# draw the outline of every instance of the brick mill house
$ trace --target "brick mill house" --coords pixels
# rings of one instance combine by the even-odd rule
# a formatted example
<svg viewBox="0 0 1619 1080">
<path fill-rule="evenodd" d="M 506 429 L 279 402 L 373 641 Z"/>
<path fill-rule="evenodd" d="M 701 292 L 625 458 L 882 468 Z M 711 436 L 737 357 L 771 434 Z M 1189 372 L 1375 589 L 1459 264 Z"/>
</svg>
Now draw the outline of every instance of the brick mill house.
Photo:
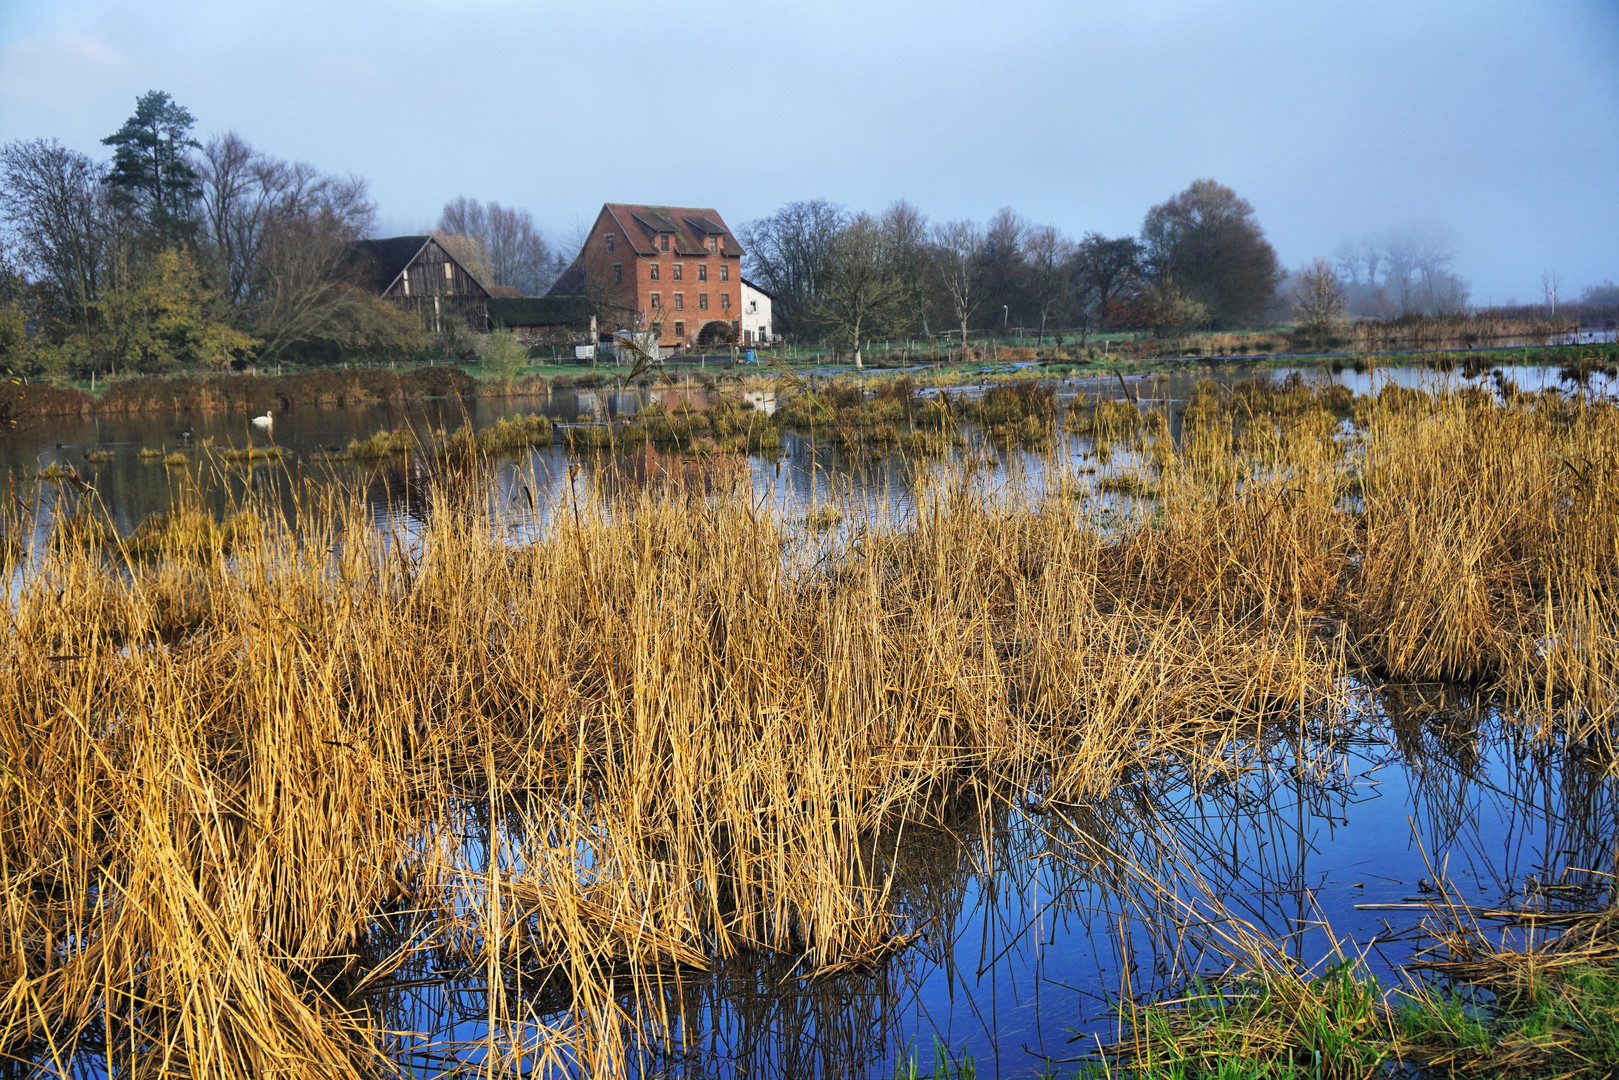
<svg viewBox="0 0 1619 1080">
<path fill-rule="evenodd" d="M 741 245 L 714 209 L 608 203 L 603 206 L 575 260 L 552 287 L 549 296 L 582 295 L 597 306 L 622 308 L 636 325 L 601 329 L 647 330 L 656 334 L 658 344 L 665 348 L 716 345 L 739 341 L 741 330 Z"/>
<path fill-rule="evenodd" d="M 450 317 L 459 317 L 473 330 L 481 332 L 489 329 L 488 302 L 491 293 L 432 236 L 405 236 L 357 242 L 352 252 L 360 279 L 370 284 L 384 301 L 416 314 L 424 329 L 437 333 Z"/>
</svg>

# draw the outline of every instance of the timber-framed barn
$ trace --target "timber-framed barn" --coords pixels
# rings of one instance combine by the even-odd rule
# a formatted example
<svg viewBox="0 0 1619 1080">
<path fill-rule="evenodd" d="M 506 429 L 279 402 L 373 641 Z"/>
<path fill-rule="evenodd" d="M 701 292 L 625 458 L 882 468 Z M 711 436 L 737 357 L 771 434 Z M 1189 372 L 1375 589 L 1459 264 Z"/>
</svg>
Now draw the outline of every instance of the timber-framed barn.
<svg viewBox="0 0 1619 1080">
<path fill-rule="evenodd" d="M 483 332 L 489 328 L 488 290 L 433 237 L 423 235 L 361 241 L 354 246 L 361 280 L 370 285 L 381 299 L 417 315 L 424 329 L 439 333 L 451 318 L 459 318 L 474 331 Z"/>
</svg>

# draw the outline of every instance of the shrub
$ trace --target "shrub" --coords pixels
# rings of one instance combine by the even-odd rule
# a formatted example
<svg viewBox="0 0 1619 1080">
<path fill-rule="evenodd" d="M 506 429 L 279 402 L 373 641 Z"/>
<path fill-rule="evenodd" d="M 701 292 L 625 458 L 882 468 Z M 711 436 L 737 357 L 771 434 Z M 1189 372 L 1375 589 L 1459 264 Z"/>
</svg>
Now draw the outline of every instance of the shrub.
<svg viewBox="0 0 1619 1080">
<path fill-rule="evenodd" d="M 479 343 L 477 351 L 482 367 L 487 374 L 497 379 L 510 380 L 518 376 L 526 365 L 528 358 L 527 349 L 509 329 L 501 329 L 484 336 Z"/>
</svg>

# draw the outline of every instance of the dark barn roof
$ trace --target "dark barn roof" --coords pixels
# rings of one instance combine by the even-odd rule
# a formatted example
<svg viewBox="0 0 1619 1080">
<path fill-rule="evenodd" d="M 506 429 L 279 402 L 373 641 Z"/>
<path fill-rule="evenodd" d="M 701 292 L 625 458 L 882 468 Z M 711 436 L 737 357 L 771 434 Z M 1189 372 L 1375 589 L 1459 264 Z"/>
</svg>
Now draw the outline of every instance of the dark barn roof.
<svg viewBox="0 0 1619 1080">
<path fill-rule="evenodd" d="M 354 246 L 354 252 L 362 268 L 363 277 L 380 294 L 386 291 L 421 250 L 433 238 L 423 235 L 358 241 Z"/>
<path fill-rule="evenodd" d="M 582 295 L 585 291 L 586 277 L 584 256 L 581 254 L 572 261 L 567 268 L 556 280 L 548 291 L 547 296 L 552 298 Z"/>
<path fill-rule="evenodd" d="M 506 298 L 491 298 L 487 303 L 491 324 L 498 327 L 557 327 L 583 328 L 588 327 L 593 307 L 585 296 L 561 296 Z"/>
</svg>

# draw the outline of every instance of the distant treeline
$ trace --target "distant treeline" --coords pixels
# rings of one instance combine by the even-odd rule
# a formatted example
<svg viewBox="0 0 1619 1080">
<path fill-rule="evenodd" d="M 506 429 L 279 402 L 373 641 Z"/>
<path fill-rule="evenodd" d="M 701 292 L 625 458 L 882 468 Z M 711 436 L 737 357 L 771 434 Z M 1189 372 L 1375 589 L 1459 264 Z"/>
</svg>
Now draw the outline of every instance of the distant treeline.
<svg viewBox="0 0 1619 1080">
<path fill-rule="evenodd" d="M 1043 338 L 1049 332 L 1086 334 L 1105 327 L 1164 331 L 1249 324 L 1264 316 L 1284 275 L 1249 202 L 1214 180 L 1201 180 L 1148 211 L 1139 236 L 1108 237 L 1092 231 L 1076 241 L 1053 226 L 1036 224 L 1005 207 L 984 224 L 968 220 L 935 222 L 903 199 L 877 215 L 849 211 L 823 200 L 790 203 L 766 218 L 748 222 L 740 232 L 747 251 L 747 275 L 772 294 L 778 328 L 801 339 L 831 338 L 858 352 L 862 341 L 891 336 L 954 334 L 959 342 L 974 331 L 1022 329 Z"/>
<path fill-rule="evenodd" d="M 44 138 L 0 146 L 0 368 L 14 375 L 85 378 L 93 374 L 215 371 L 261 363 L 471 356 L 476 343 L 462 326 L 434 339 L 415 317 L 378 300 L 353 245 L 374 231 L 376 212 L 364 178 L 332 175 L 258 151 L 233 132 L 201 143 L 192 137 L 193 116 L 164 92 L 152 91 L 139 98 L 133 116 L 102 142 L 113 150 L 111 161 L 100 161 Z M 556 259 L 527 212 L 460 197 L 447 204 L 435 235 L 485 283 L 538 290 L 554 275 Z"/>
<path fill-rule="evenodd" d="M 876 215 L 846 210 L 823 200 L 790 203 L 768 217 L 746 223 L 740 232 L 748 251 L 747 274 L 773 294 L 778 328 L 800 339 L 829 339 L 854 350 L 873 338 L 948 335 L 959 341 L 974 333 L 1004 331 L 1039 337 L 1080 338 L 1101 330 L 1144 330 L 1163 335 L 1290 322 L 1306 337 L 1346 340 L 1346 319 L 1409 319 L 1454 320 L 1469 313 L 1469 284 L 1454 272 L 1454 243 L 1440 230 L 1409 228 L 1345 243 L 1333 256 L 1284 273 L 1249 203 L 1221 184 L 1202 179 L 1147 212 L 1138 235 L 1111 237 L 1093 231 L 1076 240 L 1051 225 L 1036 224 L 1005 207 L 984 224 L 972 221 L 934 222 L 903 200 Z M 1534 332 L 1550 332 L 1548 305 L 1507 313 L 1514 321 L 1536 320 Z M 1583 308 L 1619 302 L 1619 290 L 1609 283 L 1586 292 Z M 1385 337 L 1411 330 L 1405 329 L 1359 330 L 1356 336 Z M 1548 275 L 1548 298 L 1555 298 L 1555 275 Z"/>
<path fill-rule="evenodd" d="M 1548 304 L 1496 306 L 1484 310 L 1489 313 L 1508 319 L 1545 319 L 1568 327 L 1567 332 L 1577 329 L 1619 329 L 1619 287 L 1606 284 L 1585 291 L 1584 297 L 1602 297 L 1606 290 L 1612 290 L 1613 299 L 1593 301 L 1582 298 L 1580 302 L 1558 304 L 1553 318 Z"/>
</svg>

